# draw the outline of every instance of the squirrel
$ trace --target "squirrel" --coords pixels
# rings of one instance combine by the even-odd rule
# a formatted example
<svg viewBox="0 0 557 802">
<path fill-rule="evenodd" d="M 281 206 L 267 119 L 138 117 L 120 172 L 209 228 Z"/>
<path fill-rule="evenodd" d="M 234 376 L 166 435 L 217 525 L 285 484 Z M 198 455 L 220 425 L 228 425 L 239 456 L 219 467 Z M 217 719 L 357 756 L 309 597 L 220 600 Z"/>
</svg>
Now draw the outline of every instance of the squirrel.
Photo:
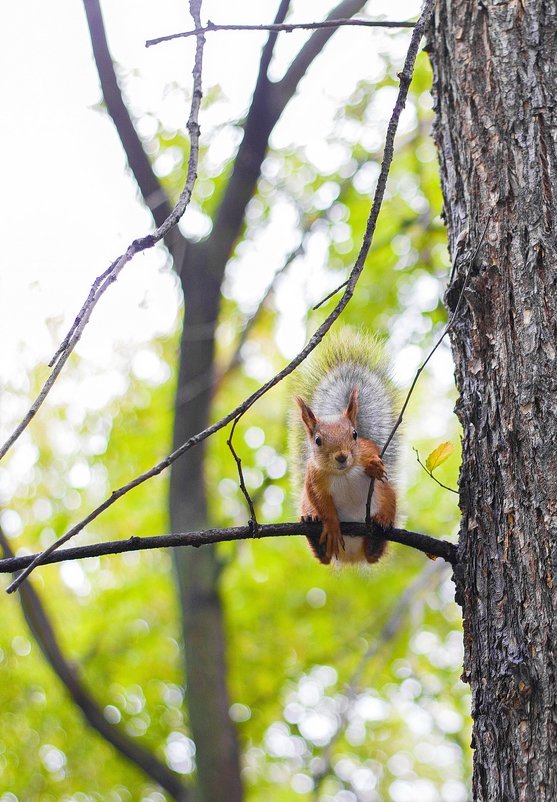
<svg viewBox="0 0 557 802">
<path fill-rule="evenodd" d="M 397 500 L 393 480 L 399 448 L 397 433 L 391 440 L 383 462 L 380 453 L 395 424 L 395 392 L 377 339 L 345 329 L 340 334 L 330 337 L 328 342 L 298 373 L 296 402 L 299 414 L 292 417 L 293 450 L 298 453 L 299 473 L 304 475 L 300 502 L 300 521 L 322 521 L 321 535 L 306 535 L 316 557 L 325 565 L 334 560 L 340 563 L 377 562 L 385 552 L 386 542 L 384 538 L 358 537 L 343 538 L 338 521 L 365 521 L 367 498 L 371 479 L 375 480 L 370 511 L 372 520 L 386 531 L 395 523 Z"/>
</svg>

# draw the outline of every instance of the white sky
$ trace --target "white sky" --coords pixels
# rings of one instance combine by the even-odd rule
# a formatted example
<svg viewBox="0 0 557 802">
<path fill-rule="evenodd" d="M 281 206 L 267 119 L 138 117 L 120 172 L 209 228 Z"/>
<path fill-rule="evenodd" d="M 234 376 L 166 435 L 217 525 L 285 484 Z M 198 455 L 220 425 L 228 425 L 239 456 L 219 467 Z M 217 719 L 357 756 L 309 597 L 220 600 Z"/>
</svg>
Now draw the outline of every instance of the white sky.
<svg viewBox="0 0 557 802">
<path fill-rule="evenodd" d="M 135 182 L 128 173 L 119 140 L 109 119 L 95 108 L 101 97 L 82 5 L 78 0 L 25 0 L 0 6 L 0 21 L 4 44 L 0 52 L 3 122 L 0 131 L 4 190 L 0 224 L 3 245 L 0 269 L 0 379 L 24 390 L 26 373 L 36 362 L 49 359 L 84 299 L 92 281 L 135 238 L 152 230 L 152 220 L 139 201 Z M 113 58 L 134 77 L 129 86 L 135 112 L 152 112 L 174 127 L 184 127 L 189 109 L 185 95 L 167 88 L 176 83 L 189 88 L 194 40 L 180 40 L 145 49 L 145 39 L 192 27 L 185 0 L 120 0 L 102 6 Z M 136 257 L 98 305 L 78 351 L 99 368 L 109 370 L 116 345 L 128 342 L 139 344 L 172 327 L 178 306 L 175 282 L 165 267 L 165 251 L 161 248 Z M 274 134 L 274 144 L 305 143 L 316 162 L 335 157 L 321 147 L 340 98 L 346 97 L 360 79 L 373 77 L 377 70 L 376 51 L 387 46 L 387 34 L 367 29 L 345 29 L 336 33 L 317 70 L 311 71 Z M 207 36 L 204 73 L 205 90 L 218 82 L 236 115 L 249 101 L 264 33 L 214 33 Z M 271 22 L 279 0 L 204 0 L 203 18 L 218 22 Z M 408 19 L 419 11 L 419 0 L 379 1 L 369 4 L 369 14 Z M 308 33 L 281 35 L 273 68 L 277 78 Z M 322 19 L 333 3 L 314 0 L 294 3 L 295 20 Z M 257 258 L 277 250 L 277 240 L 270 236 L 258 246 Z M 246 292 L 255 281 L 246 260 Z M 202 133 L 216 121 L 201 117 Z M 258 278 L 262 288 L 266 282 L 264 270 Z M 397 47 L 401 57 L 407 45 L 403 43 Z M 284 225 L 279 232 L 284 247 Z"/>
</svg>

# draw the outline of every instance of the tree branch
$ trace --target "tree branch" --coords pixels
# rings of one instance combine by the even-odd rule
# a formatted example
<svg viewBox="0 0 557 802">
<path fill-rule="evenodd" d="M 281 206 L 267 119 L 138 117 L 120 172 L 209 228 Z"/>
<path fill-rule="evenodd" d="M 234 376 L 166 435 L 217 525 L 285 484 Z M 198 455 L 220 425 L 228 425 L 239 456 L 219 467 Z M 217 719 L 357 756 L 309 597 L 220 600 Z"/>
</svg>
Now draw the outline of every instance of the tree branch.
<svg viewBox="0 0 557 802">
<path fill-rule="evenodd" d="M 259 527 L 253 502 L 245 484 L 241 460 L 236 451 L 233 444 L 233 439 L 238 418 L 232 424 L 230 433 L 227 444 L 235 461 L 238 473 L 239 482 L 239 486 L 247 504 L 250 516 L 248 523 L 253 535 L 257 536 Z"/>
<path fill-rule="evenodd" d="M 324 28 L 316 30 L 302 47 L 283 77 L 275 86 L 275 90 L 278 95 L 292 93 L 306 73 L 309 67 L 318 54 L 322 51 L 325 45 L 336 31 L 336 28 Z M 333 20 L 348 18 L 359 11 L 365 4 L 365 0 L 342 0 L 328 15 L 325 22 L 330 24 Z"/>
<path fill-rule="evenodd" d="M 295 522 L 259 525 L 255 536 L 251 526 L 209 529 L 204 531 L 171 534 L 145 537 L 133 536 L 125 540 L 111 541 L 64 549 L 46 555 L 42 553 L 0 560 L 0 573 L 11 573 L 28 568 L 35 563 L 38 557 L 43 557 L 40 564 L 49 564 L 92 557 L 133 551 L 148 550 L 167 547 L 174 548 L 184 546 L 198 547 L 215 543 L 272 537 L 297 536 L 312 534 L 318 535 L 321 530 L 321 523 Z M 393 528 L 387 532 L 377 525 L 372 523 L 371 534 L 418 550 L 429 556 L 440 557 L 453 565 L 458 562 L 457 547 L 450 542 L 405 529 Z M 341 523 L 341 530 L 344 536 L 366 536 L 371 532 L 364 522 Z"/>
<path fill-rule="evenodd" d="M 53 627 L 39 596 L 31 583 L 26 583 L 21 589 L 20 600 L 25 619 L 43 654 L 55 673 L 66 688 L 74 702 L 80 709 L 88 722 L 103 738 L 114 746 L 118 752 L 133 763 L 151 779 L 165 789 L 177 802 L 187 802 L 190 798 L 188 791 L 176 775 L 152 753 L 106 720 L 102 709 L 86 688 L 80 676 L 75 663 L 68 661 L 62 651 Z M 3 562 L 15 559 L 3 531 L 0 528 L 0 545 L 5 555 L 10 555 Z"/>
<path fill-rule="evenodd" d="M 425 368 L 445 337 L 451 330 L 455 324 L 464 296 L 473 267 L 474 268 L 476 258 L 483 243 L 488 226 L 491 220 L 491 212 L 487 217 L 485 225 L 474 250 L 461 258 L 463 263 L 467 265 L 466 273 L 461 287 L 457 302 L 448 321 L 441 334 L 424 361 L 419 367 L 416 373 L 413 381 L 408 391 L 404 402 L 398 417 L 393 428 L 382 449 L 380 456 L 383 457 L 394 435 L 402 422 L 403 418 L 405 412 L 420 375 Z M 460 253 L 458 250 L 453 265 L 451 276 L 453 275 Z"/>
<path fill-rule="evenodd" d="M 387 28 L 413 28 L 416 23 L 409 21 L 375 20 L 357 19 L 329 19 L 318 22 L 252 25 L 232 24 L 216 24 L 209 20 L 205 27 L 163 36 L 152 39 L 146 41 L 145 46 L 149 47 L 164 42 L 179 38 L 184 38 L 216 31 L 254 31 L 291 32 L 297 30 L 307 30 L 327 28 L 336 28 L 344 26 L 357 26 Z"/>
<path fill-rule="evenodd" d="M 138 253 L 153 247 L 156 243 L 163 240 L 180 219 L 189 203 L 197 174 L 200 130 L 198 120 L 202 95 L 201 84 L 204 37 L 198 36 L 193 71 L 193 85 L 192 102 L 187 125 L 191 144 L 186 181 L 177 203 L 170 213 L 153 233 L 133 241 L 126 251 L 113 262 L 93 283 L 89 295 L 60 347 L 51 361 L 52 372 L 44 384 L 39 394 L 18 426 L 0 449 L 0 460 L 5 455 L 29 424 L 44 401 L 67 360 L 77 344 L 94 308 L 101 297 L 111 284 L 115 282 L 126 264 Z"/>
<path fill-rule="evenodd" d="M 491 218 L 491 213 L 488 218 L 475 250 L 462 257 L 464 263 L 467 263 L 467 271 L 461 286 L 457 302 L 449 319 L 440 336 L 431 349 L 423 363 L 419 366 L 406 396 L 396 421 L 379 455 L 382 459 L 402 421 L 408 404 L 421 374 L 445 337 L 454 326 L 460 309 L 472 270 L 475 264 L 475 260 L 480 249 Z M 371 477 L 366 502 L 366 523 L 371 521 L 370 509 L 375 480 Z M 451 273 L 452 278 L 456 267 L 457 261 L 461 254 L 460 249 L 456 254 Z M 431 477 L 442 486 L 440 482 L 430 473 Z M 458 495 L 458 491 L 447 488 Z"/>
<path fill-rule="evenodd" d="M 385 191 L 388 174 L 394 154 L 394 141 L 401 114 L 405 104 L 421 39 L 426 25 L 433 11 L 435 0 L 425 0 L 422 12 L 413 32 L 402 72 L 399 75 L 400 84 L 396 102 L 387 127 L 384 154 L 372 205 L 360 251 L 350 274 L 346 289 L 338 303 L 298 355 L 282 370 L 225 416 L 188 439 L 162 461 L 117 490 L 80 522 L 36 557 L 8 588 L 8 592 L 13 592 L 38 564 L 129 491 L 160 473 L 185 453 L 244 413 L 263 395 L 293 371 L 318 345 L 340 315 L 352 297 L 357 282 L 362 272 L 370 249 Z M 308 44 L 318 35 L 323 35 L 323 31 L 311 36 Z"/>
<path fill-rule="evenodd" d="M 99 0 L 83 0 L 94 57 L 101 85 L 103 97 L 108 113 L 113 121 L 125 152 L 127 160 L 137 182 L 145 203 L 151 211 L 157 226 L 162 225 L 171 212 L 171 206 L 168 198 L 153 170 L 123 99 L 108 46 L 104 24 Z"/>
</svg>

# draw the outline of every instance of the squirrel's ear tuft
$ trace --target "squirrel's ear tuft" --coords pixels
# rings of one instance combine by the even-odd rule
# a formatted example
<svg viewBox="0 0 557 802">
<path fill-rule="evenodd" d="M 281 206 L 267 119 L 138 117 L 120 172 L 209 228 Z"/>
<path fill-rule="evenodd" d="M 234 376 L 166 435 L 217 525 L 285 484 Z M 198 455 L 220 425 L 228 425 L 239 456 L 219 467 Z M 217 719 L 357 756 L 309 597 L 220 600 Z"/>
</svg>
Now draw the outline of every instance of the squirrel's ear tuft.
<svg viewBox="0 0 557 802">
<path fill-rule="evenodd" d="M 357 426 L 358 402 L 358 388 L 354 387 L 351 392 L 348 402 L 347 406 L 343 414 L 350 420 L 355 429 Z"/>
<path fill-rule="evenodd" d="M 306 429 L 311 436 L 316 428 L 317 422 L 316 418 L 313 412 L 300 396 L 296 396 L 295 400 L 300 410 L 303 423 Z"/>
</svg>

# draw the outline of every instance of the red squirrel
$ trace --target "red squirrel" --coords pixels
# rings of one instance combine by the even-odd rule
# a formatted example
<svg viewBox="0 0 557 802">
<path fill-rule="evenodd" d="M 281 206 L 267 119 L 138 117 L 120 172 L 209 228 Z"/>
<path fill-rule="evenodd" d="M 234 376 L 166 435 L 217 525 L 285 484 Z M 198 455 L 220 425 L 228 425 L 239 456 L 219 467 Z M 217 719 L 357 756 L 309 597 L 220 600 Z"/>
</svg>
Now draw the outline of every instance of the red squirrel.
<svg viewBox="0 0 557 802">
<path fill-rule="evenodd" d="M 334 560 L 341 563 L 377 562 L 385 551 L 386 540 L 375 537 L 342 537 L 339 522 L 365 521 L 367 497 L 371 478 L 375 480 L 370 512 L 373 521 L 386 530 L 394 525 L 397 505 L 396 493 L 390 477 L 395 465 L 398 444 L 395 436 L 385 455 L 389 472 L 380 456 L 381 446 L 387 439 L 394 424 L 393 393 L 389 377 L 381 364 L 376 341 L 347 331 L 332 340 L 327 351 L 306 370 L 305 392 L 310 394 L 310 405 L 298 394 L 296 399 L 306 436 L 306 446 L 301 457 L 304 477 L 300 503 L 301 521 L 322 521 L 321 536 L 307 536 L 314 554 L 325 565 Z"/>
</svg>

